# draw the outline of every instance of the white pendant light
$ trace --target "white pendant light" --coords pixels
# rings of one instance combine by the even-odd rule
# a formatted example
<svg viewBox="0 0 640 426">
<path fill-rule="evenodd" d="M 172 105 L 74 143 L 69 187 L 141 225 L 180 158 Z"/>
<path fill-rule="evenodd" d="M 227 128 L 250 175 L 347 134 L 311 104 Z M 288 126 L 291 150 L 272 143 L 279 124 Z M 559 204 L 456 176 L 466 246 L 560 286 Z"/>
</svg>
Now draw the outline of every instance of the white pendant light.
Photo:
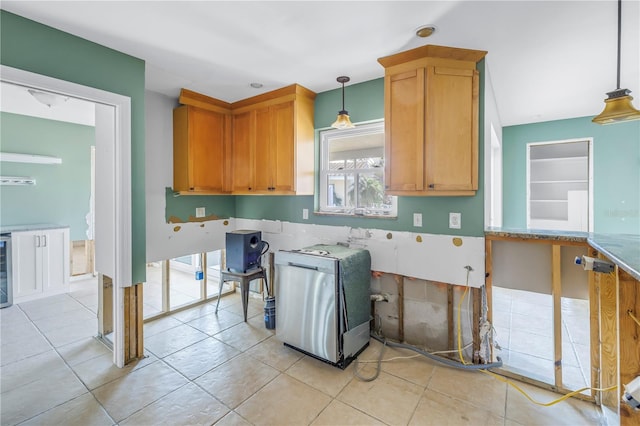
<svg viewBox="0 0 640 426">
<path fill-rule="evenodd" d="M 621 9 L 622 1 L 618 0 L 618 34 L 617 57 L 617 86 L 616 90 L 607 93 L 607 99 L 605 99 L 605 108 L 599 115 L 592 119 L 592 122 L 603 125 L 636 120 L 640 120 L 640 111 L 634 108 L 631 102 L 633 98 L 630 94 L 630 90 L 620 88 L 620 74 L 621 52 Z"/>
<path fill-rule="evenodd" d="M 341 76 L 337 78 L 338 82 L 342 84 L 342 110 L 339 111 L 336 121 L 330 126 L 333 128 L 340 129 L 353 128 L 356 126 L 350 122 L 350 118 L 348 114 L 344 107 L 344 83 L 350 81 L 350 78 L 346 76 Z"/>
</svg>

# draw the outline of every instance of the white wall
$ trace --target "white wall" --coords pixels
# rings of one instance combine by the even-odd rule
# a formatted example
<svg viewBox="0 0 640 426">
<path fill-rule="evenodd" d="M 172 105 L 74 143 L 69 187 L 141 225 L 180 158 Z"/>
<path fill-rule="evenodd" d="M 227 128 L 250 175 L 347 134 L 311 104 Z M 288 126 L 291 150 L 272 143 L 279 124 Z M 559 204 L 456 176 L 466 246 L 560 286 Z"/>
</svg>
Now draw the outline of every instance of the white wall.
<svg viewBox="0 0 640 426">
<path fill-rule="evenodd" d="M 146 192 L 146 252 L 147 262 L 164 260 L 194 253 L 212 251 L 224 247 L 224 235 L 233 225 L 233 220 L 229 220 L 229 225 L 225 226 L 222 221 L 212 221 L 201 223 L 167 224 L 165 217 L 165 187 L 173 187 L 173 110 L 177 105 L 177 99 L 168 97 L 155 92 L 147 91 L 145 96 L 146 126 L 145 164 Z"/>
<path fill-rule="evenodd" d="M 485 168 L 485 226 L 502 226 L 502 127 L 494 93 L 489 66 L 489 57 L 485 62 L 485 90 L 484 109 L 485 113 L 484 120 L 484 138 L 485 144 L 484 148 Z"/>
</svg>

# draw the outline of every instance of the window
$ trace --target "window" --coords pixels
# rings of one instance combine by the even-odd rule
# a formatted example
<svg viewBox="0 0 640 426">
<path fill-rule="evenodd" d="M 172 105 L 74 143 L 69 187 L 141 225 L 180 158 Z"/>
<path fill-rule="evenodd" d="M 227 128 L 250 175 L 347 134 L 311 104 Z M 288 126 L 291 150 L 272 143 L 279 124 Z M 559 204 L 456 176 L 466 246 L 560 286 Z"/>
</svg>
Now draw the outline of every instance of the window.
<svg viewBox="0 0 640 426">
<path fill-rule="evenodd" d="M 375 122 L 350 129 L 322 131 L 320 135 L 321 143 L 320 197 L 319 212 L 351 215 L 381 217 L 395 217 L 397 213 L 397 197 L 386 195 L 384 191 L 384 122 Z"/>
</svg>

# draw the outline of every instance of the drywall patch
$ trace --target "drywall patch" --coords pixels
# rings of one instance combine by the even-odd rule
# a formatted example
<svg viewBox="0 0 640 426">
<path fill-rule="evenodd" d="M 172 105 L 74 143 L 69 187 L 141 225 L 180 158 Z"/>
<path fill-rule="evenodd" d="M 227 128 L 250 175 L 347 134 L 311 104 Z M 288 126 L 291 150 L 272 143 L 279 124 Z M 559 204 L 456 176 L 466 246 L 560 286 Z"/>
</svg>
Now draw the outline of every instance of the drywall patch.
<svg viewBox="0 0 640 426">
<path fill-rule="evenodd" d="M 189 216 L 189 217 L 186 221 L 176 216 L 170 216 L 168 220 L 168 224 L 174 223 L 203 222 L 215 220 L 219 220 L 220 219 L 217 215 L 213 214 L 204 217 L 198 218 L 194 216 Z"/>
<path fill-rule="evenodd" d="M 416 242 L 421 243 L 423 241 L 422 236 L 418 235 L 417 237 L 416 235 Z"/>
<path fill-rule="evenodd" d="M 189 222 L 202 222 L 214 220 L 218 220 L 220 219 L 217 215 L 213 214 L 201 217 L 189 216 L 188 221 Z"/>
<path fill-rule="evenodd" d="M 181 230 L 181 226 L 176 226 L 173 228 L 174 232 L 179 232 Z"/>
<path fill-rule="evenodd" d="M 462 246 L 463 242 L 463 240 L 462 239 L 458 237 L 454 237 L 452 240 L 454 246 L 458 247 Z"/>
</svg>

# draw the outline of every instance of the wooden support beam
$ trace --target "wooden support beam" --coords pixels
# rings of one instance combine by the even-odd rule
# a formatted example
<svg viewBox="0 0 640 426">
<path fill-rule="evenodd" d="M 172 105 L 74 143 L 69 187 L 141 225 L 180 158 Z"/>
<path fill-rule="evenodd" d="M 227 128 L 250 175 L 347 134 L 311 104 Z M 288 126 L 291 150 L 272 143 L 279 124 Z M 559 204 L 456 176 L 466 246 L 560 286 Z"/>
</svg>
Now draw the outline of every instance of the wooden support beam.
<svg viewBox="0 0 640 426">
<path fill-rule="evenodd" d="M 493 263 L 492 254 L 492 241 L 489 239 L 485 239 L 485 286 L 487 298 L 487 320 L 493 324 L 492 317 L 492 261 Z"/>
<path fill-rule="evenodd" d="M 619 333 L 619 384 L 624 386 L 640 375 L 640 327 L 629 314 L 629 312 L 637 318 L 640 316 L 640 282 L 621 269 L 618 269 L 619 302 L 618 311 Z M 620 404 L 620 426 L 631 425 L 640 425 L 640 412 L 633 410 L 628 404 Z M 624 390 L 621 386 L 617 393 L 619 399 L 622 395 Z"/>
<path fill-rule="evenodd" d="M 615 274 L 606 274 L 598 273 L 595 278 L 599 282 L 600 330 L 601 335 L 600 358 L 601 365 L 600 378 L 601 389 L 619 385 L 618 378 L 618 307 L 617 303 L 618 299 L 618 288 Z M 614 389 L 603 393 L 601 398 L 602 404 L 612 410 L 615 414 L 619 414 L 619 403 L 618 390 Z M 606 259 L 603 255 L 599 254 L 599 258 Z"/>
<path fill-rule="evenodd" d="M 393 275 L 396 282 L 398 291 L 398 337 L 400 342 L 404 342 L 404 277 L 400 275 Z"/>
<path fill-rule="evenodd" d="M 481 314 L 481 300 L 482 294 L 480 288 L 471 288 L 471 294 L 473 306 L 472 323 L 472 340 L 473 344 L 472 346 L 473 350 L 472 355 L 473 363 L 476 364 L 480 362 L 479 356 L 480 348 L 480 338 L 479 334 Z"/>
<path fill-rule="evenodd" d="M 101 337 L 103 337 L 113 332 L 113 283 L 111 278 L 103 274 L 98 274 L 98 280 L 99 302 L 101 302 L 98 307 L 98 320 L 99 328 L 98 332 Z"/>
<path fill-rule="evenodd" d="M 455 325 L 454 316 L 454 285 L 447 285 L 447 316 L 448 338 L 448 349 L 452 350 L 456 348 L 455 343 L 455 338 L 454 323 Z"/>
<path fill-rule="evenodd" d="M 561 245 L 554 244 L 552 247 L 552 287 L 553 309 L 554 350 L 554 367 L 555 385 L 560 388 L 564 387 L 562 375 L 562 338 L 561 297 L 562 293 L 561 282 Z"/>
<path fill-rule="evenodd" d="M 124 288 L 124 341 L 125 365 L 134 360 L 144 356 L 143 337 L 143 294 L 142 289 L 143 285 L 141 283 L 133 286 Z"/>
<path fill-rule="evenodd" d="M 591 380 L 590 384 L 592 388 L 601 388 L 600 377 L 600 331 L 599 326 L 600 322 L 599 289 L 599 281 L 596 280 L 595 273 L 591 271 L 588 275 L 589 295 L 589 320 L 590 334 L 591 370 L 590 374 Z M 591 394 L 595 399 L 598 404 L 600 404 L 600 394 L 592 389 Z M 590 249 L 589 256 L 593 257 L 597 256 L 597 251 Z"/>
</svg>

